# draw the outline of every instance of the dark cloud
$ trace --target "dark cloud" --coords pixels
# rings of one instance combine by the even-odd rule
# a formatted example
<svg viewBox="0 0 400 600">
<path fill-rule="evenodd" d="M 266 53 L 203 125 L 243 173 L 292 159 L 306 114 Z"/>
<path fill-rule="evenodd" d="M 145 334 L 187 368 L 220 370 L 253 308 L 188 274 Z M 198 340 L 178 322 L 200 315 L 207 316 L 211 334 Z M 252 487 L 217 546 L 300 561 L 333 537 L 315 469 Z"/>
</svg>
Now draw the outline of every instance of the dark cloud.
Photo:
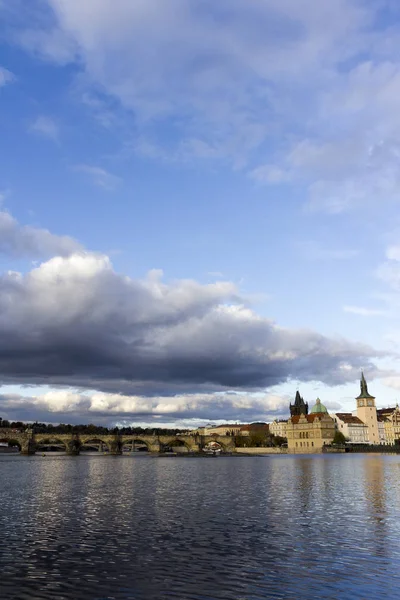
<svg viewBox="0 0 400 600">
<path fill-rule="evenodd" d="M 367 346 L 340 339 L 330 339 L 312 331 L 283 329 L 241 304 L 235 286 L 227 281 L 204 286 L 188 279 L 165 285 L 159 272 L 152 272 L 146 280 L 136 281 L 115 273 L 107 257 L 93 254 L 79 254 L 64 258 L 54 258 L 23 276 L 15 273 L 4 274 L 0 280 L 0 370 L 3 382 L 62 385 L 133 395 L 168 395 L 234 389 L 254 390 L 271 387 L 291 379 L 306 381 L 317 380 L 329 385 L 341 384 L 356 379 L 360 363 L 374 370 L 371 360 L 378 354 Z"/>
</svg>

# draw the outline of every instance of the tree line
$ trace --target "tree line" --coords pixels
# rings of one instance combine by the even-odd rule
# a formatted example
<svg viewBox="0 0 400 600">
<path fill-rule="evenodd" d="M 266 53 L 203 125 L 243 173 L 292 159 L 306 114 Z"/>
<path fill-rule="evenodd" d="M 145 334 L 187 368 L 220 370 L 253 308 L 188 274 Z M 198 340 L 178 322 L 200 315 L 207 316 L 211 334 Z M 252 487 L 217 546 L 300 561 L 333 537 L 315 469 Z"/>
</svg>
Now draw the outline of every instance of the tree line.
<svg viewBox="0 0 400 600">
<path fill-rule="evenodd" d="M 187 433 L 189 430 L 175 428 L 171 429 L 158 427 L 152 428 L 145 428 L 133 426 L 123 427 L 113 427 L 109 428 L 92 424 L 80 424 L 76 425 L 66 424 L 59 424 L 57 425 L 37 422 L 31 423 L 25 423 L 21 421 L 11 421 L 0 418 L 0 428 L 15 429 L 13 430 L 24 431 L 29 428 L 38 434 L 48 433 L 51 434 L 101 434 L 106 435 L 118 433 L 122 435 L 175 435 Z"/>
</svg>

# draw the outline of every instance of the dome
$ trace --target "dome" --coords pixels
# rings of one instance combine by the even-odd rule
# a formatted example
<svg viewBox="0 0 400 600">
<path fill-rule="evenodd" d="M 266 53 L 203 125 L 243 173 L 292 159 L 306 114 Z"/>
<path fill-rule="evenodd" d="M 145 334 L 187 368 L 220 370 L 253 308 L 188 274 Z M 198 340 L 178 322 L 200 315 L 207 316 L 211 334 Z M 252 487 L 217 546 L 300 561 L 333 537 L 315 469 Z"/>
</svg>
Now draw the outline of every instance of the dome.
<svg viewBox="0 0 400 600">
<path fill-rule="evenodd" d="M 328 410 L 327 409 L 321 402 L 319 398 L 317 398 L 316 403 L 312 408 L 311 410 L 311 414 L 321 413 L 325 413 L 328 414 Z"/>
</svg>

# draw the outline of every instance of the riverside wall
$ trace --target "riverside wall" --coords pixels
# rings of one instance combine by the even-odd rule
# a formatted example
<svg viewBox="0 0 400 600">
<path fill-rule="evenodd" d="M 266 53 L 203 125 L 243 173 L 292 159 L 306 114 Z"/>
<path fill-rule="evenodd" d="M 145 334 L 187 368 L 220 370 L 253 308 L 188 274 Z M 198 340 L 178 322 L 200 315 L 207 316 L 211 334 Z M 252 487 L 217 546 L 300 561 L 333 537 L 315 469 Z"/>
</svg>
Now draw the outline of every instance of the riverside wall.
<svg viewBox="0 0 400 600">
<path fill-rule="evenodd" d="M 236 454 L 251 455 L 257 455 L 278 454 L 287 454 L 288 452 L 287 448 L 265 447 L 244 447 L 242 448 L 236 448 L 235 451 Z"/>
</svg>

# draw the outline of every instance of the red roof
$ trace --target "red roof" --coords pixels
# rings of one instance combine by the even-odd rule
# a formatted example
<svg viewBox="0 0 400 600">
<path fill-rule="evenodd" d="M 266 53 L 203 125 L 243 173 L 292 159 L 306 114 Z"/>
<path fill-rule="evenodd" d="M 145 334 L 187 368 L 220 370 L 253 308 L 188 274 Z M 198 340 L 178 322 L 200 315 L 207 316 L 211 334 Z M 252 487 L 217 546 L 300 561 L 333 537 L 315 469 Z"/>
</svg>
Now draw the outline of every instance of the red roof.
<svg viewBox="0 0 400 600">
<path fill-rule="evenodd" d="M 307 422 L 312 423 L 316 418 L 320 418 L 326 416 L 330 416 L 326 414 L 328 413 L 312 413 L 314 414 L 304 415 L 300 415 L 292 416 L 290 419 L 291 423 L 298 424 L 301 417 L 305 417 L 307 421 Z"/>
<path fill-rule="evenodd" d="M 345 423 L 349 424 L 364 425 L 364 424 L 358 417 L 354 416 L 350 413 L 336 413 L 337 418 L 344 422 Z"/>
</svg>

